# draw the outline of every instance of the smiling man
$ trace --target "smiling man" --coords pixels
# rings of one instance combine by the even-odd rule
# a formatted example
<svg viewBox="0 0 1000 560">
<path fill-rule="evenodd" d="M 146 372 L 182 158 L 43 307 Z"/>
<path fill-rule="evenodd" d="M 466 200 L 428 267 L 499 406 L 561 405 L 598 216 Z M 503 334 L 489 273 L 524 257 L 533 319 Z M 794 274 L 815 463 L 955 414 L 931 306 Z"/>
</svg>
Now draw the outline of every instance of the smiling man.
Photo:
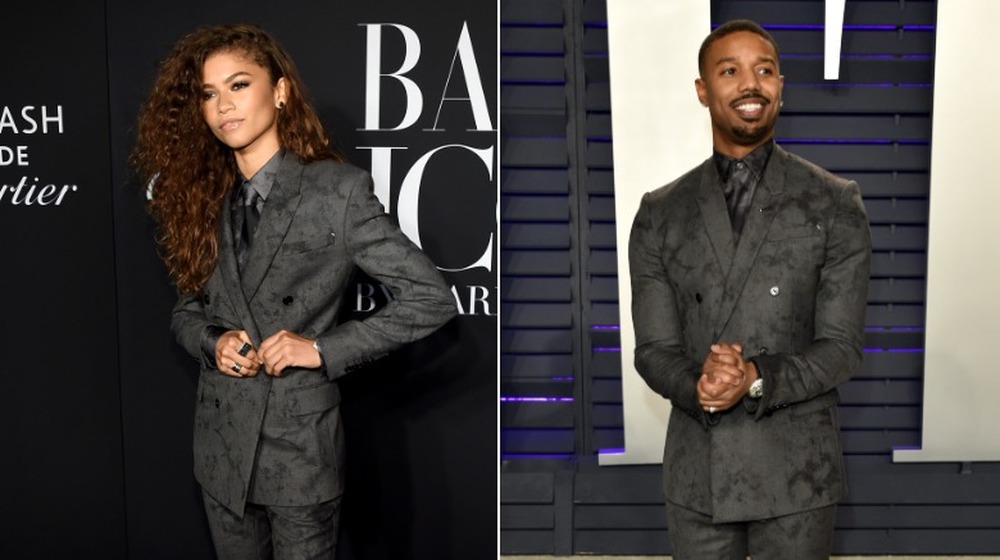
<svg viewBox="0 0 1000 560">
<path fill-rule="evenodd" d="M 711 116 L 714 154 L 681 178 L 644 196 L 633 225 L 629 247 L 636 345 L 635 366 L 648 385 L 673 403 L 664 456 L 664 482 L 668 526 L 675 559 L 807 559 L 828 558 L 832 547 L 836 508 L 846 489 L 836 410 L 837 386 L 848 380 L 860 364 L 871 247 L 869 226 L 857 183 L 837 177 L 774 144 L 774 128 L 780 111 L 783 84 L 774 37 L 754 22 L 735 19 L 715 29 L 701 45 L 696 93 Z"/>
</svg>

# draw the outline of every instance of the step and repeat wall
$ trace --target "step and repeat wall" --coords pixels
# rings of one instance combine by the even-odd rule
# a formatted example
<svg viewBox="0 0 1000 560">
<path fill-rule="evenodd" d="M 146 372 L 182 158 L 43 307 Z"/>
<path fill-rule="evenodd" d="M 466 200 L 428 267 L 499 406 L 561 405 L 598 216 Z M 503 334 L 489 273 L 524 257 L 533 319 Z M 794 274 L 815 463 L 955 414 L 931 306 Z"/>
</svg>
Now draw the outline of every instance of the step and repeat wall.
<svg viewBox="0 0 1000 560">
<path fill-rule="evenodd" d="M 168 325 L 175 293 L 158 258 L 139 180 L 126 163 L 134 141 L 136 116 L 161 61 L 178 38 L 205 23 L 250 22 L 265 26 L 293 56 L 323 121 L 351 162 L 372 172 L 377 195 L 405 232 L 436 262 L 451 286 L 461 315 L 435 334 L 341 381 L 349 460 L 340 552 L 348 559 L 487 558 L 496 555 L 497 353 L 497 6 L 495 2 L 309 1 L 290 3 L 109 0 L 103 3 L 41 2 L 5 7 L 0 47 L 0 241 L 3 359 L 0 419 L 5 433 L 0 485 L 6 504 L 0 522 L 0 558 L 214 558 L 192 468 L 191 438 L 197 366 L 175 344 Z M 386 301 L 382 287 L 362 277 L 351 300 L 353 314 L 364 317 Z"/>
</svg>

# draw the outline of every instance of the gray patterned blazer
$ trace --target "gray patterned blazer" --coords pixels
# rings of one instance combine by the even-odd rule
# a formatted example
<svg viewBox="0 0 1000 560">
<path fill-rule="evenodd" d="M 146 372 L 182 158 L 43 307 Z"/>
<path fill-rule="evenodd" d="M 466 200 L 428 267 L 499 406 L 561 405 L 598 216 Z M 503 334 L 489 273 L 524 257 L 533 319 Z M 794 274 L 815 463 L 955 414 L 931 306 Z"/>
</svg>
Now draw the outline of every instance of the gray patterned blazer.
<svg viewBox="0 0 1000 560">
<path fill-rule="evenodd" d="M 346 164 L 324 161 L 304 165 L 289 151 L 282 161 L 262 214 L 242 278 L 236 260 L 228 199 L 221 212 L 218 263 L 200 296 L 182 296 L 173 310 L 172 328 L 181 346 L 202 362 L 197 394 L 194 436 L 194 469 L 197 480 L 209 494 L 241 516 L 247 501 L 270 505 L 308 505 L 330 500 L 343 492 L 343 435 L 339 410 L 338 377 L 384 355 L 403 344 L 424 337 L 452 318 L 456 310 L 453 296 L 433 263 L 401 233 L 373 194 L 369 174 Z M 282 328 L 318 340 L 324 359 L 323 371 L 289 368 L 280 379 L 261 373 L 249 379 L 224 376 L 204 359 L 201 347 L 202 332 L 210 325 L 246 330 L 255 345 Z M 344 321 L 340 306 L 356 267 L 392 290 L 393 298 L 384 308 L 363 320 Z"/>
<path fill-rule="evenodd" d="M 664 460 L 664 489 L 667 501 L 713 516 L 716 523 L 762 519 L 838 503 L 846 491 L 836 412 L 837 386 L 848 380 L 861 361 L 871 246 L 869 226 L 858 187 L 776 146 L 756 190 L 740 240 L 735 244 L 719 178 L 712 158 L 674 182 L 644 196 L 632 228 L 629 249 L 636 341 L 635 366 L 648 385 L 672 403 Z M 698 405 L 696 385 L 701 365 L 715 341 L 742 341 L 745 357 L 754 359 L 764 378 L 764 395 L 759 403 L 749 399 L 727 411 L 709 416 Z"/>
</svg>

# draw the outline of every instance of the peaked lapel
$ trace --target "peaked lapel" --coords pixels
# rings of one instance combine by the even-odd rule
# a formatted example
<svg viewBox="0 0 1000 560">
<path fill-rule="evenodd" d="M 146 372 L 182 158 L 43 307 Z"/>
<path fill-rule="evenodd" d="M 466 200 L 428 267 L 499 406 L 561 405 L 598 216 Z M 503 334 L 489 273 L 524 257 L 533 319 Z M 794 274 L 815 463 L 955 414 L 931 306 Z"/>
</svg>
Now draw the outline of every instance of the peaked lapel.
<svg viewBox="0 0 1000 560">
<path fill-rule="evenodd" d="M 270 193 L 264 205 L 250 251 L 247 257 L 242 277 L 242 289 L 247 302 L 251 301 L 256 293 L 286 235 L 300 202 L 301 178 L 304 168 L 293 153 L 288 151 L 283 158 Z"/>
<path fill-rule="evenodd" d="M 700 181 L 697 193 L 697 201 L 713 250 L 722 270 L 728 271 L 732 262 L 734 251 L 734 239 L 730 220 L 718 172 L 712 158 L 709 158 L 702 166 Z"/>
<path fill-rule="evenodd" d="M 763 176 L 756 187 L 742 233 L 736 245 L 734 256 L 726 278 L 724 294 L 720 309 L 718 333 L 723 332 L 732 315 L 760 249 L 777 213 L 785 188 L 785 176 L 787 169 L 787 154 L 779 146 L 775 145 Z"/>
</svg>

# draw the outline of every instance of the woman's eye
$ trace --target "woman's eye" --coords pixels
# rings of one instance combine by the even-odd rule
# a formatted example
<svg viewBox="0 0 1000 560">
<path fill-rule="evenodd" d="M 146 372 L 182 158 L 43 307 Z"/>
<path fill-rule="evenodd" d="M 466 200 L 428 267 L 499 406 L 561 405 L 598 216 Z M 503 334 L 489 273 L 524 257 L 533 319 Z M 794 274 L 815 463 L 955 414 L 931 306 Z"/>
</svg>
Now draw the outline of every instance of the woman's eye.
<svg viewBox="0 0 1000 560">
<path fill-rule="evenodd" d="M 242 89 L 247 87 L 250 85 L 249 82 L 243 81 L 239 81 L 234 83 L 233 82 L 232 89 L 234 91 Z"/>
<path fill-rule="evenodd" d="M 203 91 L 203 100 L 208 100 L 216 96 L 215 92 L 211 91 Z"/>
</svg>

